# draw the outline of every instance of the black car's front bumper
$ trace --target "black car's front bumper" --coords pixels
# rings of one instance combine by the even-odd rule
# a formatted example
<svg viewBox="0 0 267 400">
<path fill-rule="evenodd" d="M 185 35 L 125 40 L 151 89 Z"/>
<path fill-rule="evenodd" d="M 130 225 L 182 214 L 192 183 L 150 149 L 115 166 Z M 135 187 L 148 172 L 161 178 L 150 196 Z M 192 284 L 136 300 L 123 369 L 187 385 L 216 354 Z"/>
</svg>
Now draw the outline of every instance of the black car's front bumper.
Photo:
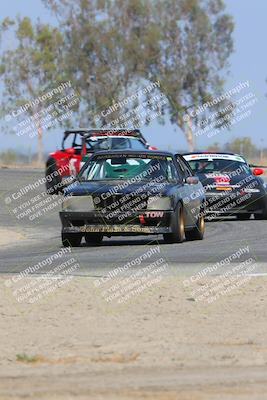
<svg viewBox="0 0 267 400">
<path fill-rule="evenodd" d="M 206 191 L 206 214 L 210 216 L 213 215 L 227 215 L 246 214 L 250 213 L 256 214 L 260 214 L 264 212 L 267 208 L 267 197 L 266 193 L 262 191 L 255 193 L 251 192 L 247 193 L 236 191 Z"/>
<path fill-rule="evenodd" d="M 102 233 L 107 235 L 126 234 L 156 234 L 171 233 L 170 222 L 172 211 L 160 211 L 138 212 L 133 212 L 129 215 L 117 214 L 115 218 L 108 218 L 100 212 L 93 211 L 91 212 L 81 212 L 63 211 L 59 213 L 62 225 L 62 233 Z"/>
</svg>

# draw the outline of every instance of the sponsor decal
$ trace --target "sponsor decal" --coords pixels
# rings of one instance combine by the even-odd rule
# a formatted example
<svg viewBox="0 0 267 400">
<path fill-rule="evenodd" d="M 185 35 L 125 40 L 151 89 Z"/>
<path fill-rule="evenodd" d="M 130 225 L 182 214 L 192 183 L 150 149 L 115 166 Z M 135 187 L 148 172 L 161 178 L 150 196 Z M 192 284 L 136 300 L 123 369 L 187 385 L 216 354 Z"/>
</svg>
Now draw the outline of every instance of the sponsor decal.
<svg viewBox="0 0 267 400">
<path fill-rule="evenodd" d="M 236 161 L 244 163 L 246 163 L 246 161 L 241 157 L 237 155 L 223 154 L 214 154 L 206 153 L 204 154 L 198 154 L 186 155 L 182 156 L 188 161 L 193 160 L 201 160 L 206 159 L 210 161 L 211 161 L 214 159 L 223 159 L 227 160 Z"/>
<path fill-rule="evenodd" d="M 105 232 L 117 232 L 121 233 L 126 232 L 126 233 L 130 232 L 143 233 L 157 233 L 169 232 L 169 228 L 167 227 L 157 227 L 155 226 L 151 227 L 147 226 L 131 225 L 83 225 L 85 226 L 77 227 L 66 227 L 64 228 L 64 232 L 74 233 L 77 232 L 83 232 L 81 233 L 90 232 L 98 232 L 96 233 Z"/>
<path fill-rule="evenodd" d="M 216 188 L 217 191 L 231 191 L 232 189 L 232 187 L 218 186 Z"/>
<path fill-rule="evenodd" d="M 100 159 L 127 158 L 127 160 L 132 158 L 151 159 L 162 160 L 166 160 L 167 156 L 163 155 L 154 154 L 144 153 L 122 153 L 124 152 L 121 153 L 111 154 L 95 155 L 94 159 L 100 160 Z"/>
<path fill-rule="evenodd" d="M 206 174 L 205 175 L 206 178 L 215 179 L 219 179 L 223 181 L 229 181 L 230 179 L 231 178 L 227 175 L 222 175 L 222 173 L 218 172 L 215 172 Z"/>
<path fill-rule="evenodd" d="M 214 178 L 216 185 L 220 187 L 225 186 L 225 187 L 229 187 L 230 181 L 230 180 L 229 176 L 223 175 L 225 176 L 218 176 Z"/>
<path fill-rule="evenodd" d="M 223 175 L 219 173 L 211 173 L 209 174 L 205 174 L 206 178 L 213 179 L 214 179 L 215 183 L 214 188 L 215 186 L 216 190 L 232 190 L 233 187 L 230 184 L 230 182 L 231 178 L 227 175 Z"/>
<path fill-rule="evenodd" d="M 145 213 L 145 216 L 149 218 L 162 218 L 164 216 L 164 212 L 162 211 L 149 211 Z"/>
</svg>

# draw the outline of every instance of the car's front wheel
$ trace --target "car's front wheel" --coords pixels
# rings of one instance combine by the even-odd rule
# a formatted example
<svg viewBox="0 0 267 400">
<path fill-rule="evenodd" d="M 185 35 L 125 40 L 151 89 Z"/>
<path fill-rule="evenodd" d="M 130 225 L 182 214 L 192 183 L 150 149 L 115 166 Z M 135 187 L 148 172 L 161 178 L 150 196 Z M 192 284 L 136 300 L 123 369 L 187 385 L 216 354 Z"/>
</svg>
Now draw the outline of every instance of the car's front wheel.
<svg viewBox="0 0 267 400">
<path fill-rule="evenodd" d="M 78 233 L 63 233 L 62 231 L 62 243 L 64 247 L 69 247 L 69 246 L 73 247 L 77 247 L 80 246 L 82 238 L 82 234 Z"/>
<path fill-rule="evenodd" d="M 184 215 L 183 208 L 181 204 L 182 203 L 178 203 L 176 210 L 173 213 L 171 217 L 171 223 L 170 225 L 171 229 L 171 233 L 167 233 L 163 234 L 164 241 L 167 243 L 180 243 L 184 241 L 185 237 L 185 232 Z"/>
<path fill-rule="evenodd" d="M 85 236 L 85 240 L 87 244 L 100 244 L 102 242 L 103 236 L 102 234 L 98 233 L 86 233 Z"/>
<path fill-rule="evenodd" d="M 267 209 L 265 210 L 264 210 L 262 214 L 254 214 L 254 218 L 257 220 L 267 220 Z"/>
<path fill-rule="evenodd" d="M 195 228 L 191 230 L 186 232 L 185 235 L 187 240 L 201 240 L 204 238 L 205 226 L 205 220 L 202 211 L 198 218 Z"/>
<path fill-rule="evenodd" d="M 249 213 L 245 214 L 237 214 L 237 219 L 240 220 L 249 220 L 251 216 L 251 214 Z"/>
</svg>

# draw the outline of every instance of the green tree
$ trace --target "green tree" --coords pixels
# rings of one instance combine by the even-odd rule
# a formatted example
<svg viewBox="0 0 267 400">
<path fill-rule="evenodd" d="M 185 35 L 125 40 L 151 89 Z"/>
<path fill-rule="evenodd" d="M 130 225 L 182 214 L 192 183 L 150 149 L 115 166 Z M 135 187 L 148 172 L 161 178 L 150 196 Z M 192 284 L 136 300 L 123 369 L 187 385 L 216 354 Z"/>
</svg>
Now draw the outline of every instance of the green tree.
<svg viewBox="0 0 267 400">
<path fill-rule="evenodd" d="M 227 60 L 233 49 L 232 34 L 234 25 L 231 17 L 225 13 L 223 0 L 85 0 L 42 0 L 59 18 L 61 31 L 67 38 L 67 44 L 69 61 L 67 65 L 72 67 L 70 73 L 76 81 L 85 102 L 85 109 L 89 118 L 88 110 L 97 110 L 130 93 L 134 87 L 143 85 L 147 82 L 160 80 L 161 85 L 160 89 L 169 101 L 161 109 L 162 113 L 183 130 L 191 150 L 193 146 L 192 125 L 198 122 L 197 117 L 187 123 L 183 118 L 188 107 L 196 107 L 211 99 L 223 90 L 223 72 L 227 65 Z M 90 82 L 89 76 L 94 76 L 96 84 Z M 107 123 L 106 119 L 102 116 L 102 124 Z M 147 97 L 151 97 L 154 93 L 150 92 Z"/>
<path fill-rule="evenodd" d="M 16 163 L 17 159 L 17 154 L 14 150 L 10 149 L 5 151 L 1 153 L 0 154 L 0 159 L 3 163 L 4 164 L 9 165 L 13 163 Z"/>
<path fill-rule="evenodd" d="M 220 152 L 221 150 L 221 148 L 218 142 L 215 142 L 207 148 L 207 151 L 216 152 Z"/>
<path fill-rule="evenodd" d="M 64 71 L 62 61 L 61 48 L 63 44 L 63 38 L 61 34 L 57 29 L 45 24 L 38 23 L 34 26 L 28 17 L 13 21 L 6 19 L 2 22 L 1 29 L 2 34 L 11 27 L 14 33 L 17 46 L 13 49 L 4 49 L 1 60 L 0 67 L 0 71 L 4 84 L 4 90 L 1 103 L 1 112 L 3 116 L 9 114 L 14 110 L 50 90 L 56 84 L 63 80 Z M 42 139 L 43 131 L 38 119 L 34 119 L 38 136 L 38 162 L 42 164 L 43 158 L 43 148 Z M 37 114 L 43 108 L 47 106 L 47 100 L 29 108 L 23 116 L 32 116 Z"/>
<path fill-rule="evenodd" d="M 250 137 L 244 137 L 242 138 L 238 138 L 229 143 L 228 146 L 229 151 L 240 154 L 248 158 L 254 157 L 257 153 L 257 149 L 255 145 L 252 142 Z"/>
<path fill-rule="evenodd" d="M 223 73 L 227 65 L 227 60 L 233 49 L 232 40 L 233 23 L 231 17 L 225 13 L 223 0 L 78 0 L 42 0 L 56 14 L 59 22 L 58 27 L 45 26 L 39 22 L 34 26 L 28 18 L 18 19 L 16 21 L 4 20 L 2 27 L 3 32 L 13 24 L 15 31 L 17 48 L 4 50 L 0 71 L 4 79 L 5 86 L 1 110 L 5 112 L 34 98 L 52 86 L 54 87 L 68 77 L 79 93 L 81 98 L 77 114 L 80 126 L 97 126 L 95 115 L 99 114 L 99 126 L 109 125 L 117 114 L 102 115 L 99 111 L 130 95 L 151 82 L 160 81 L 160 88 L 148 92 L 144 97 L 149 101 L 159 89 L 168 101 L 157 108 L 161 115 L 159 122 L 163 123 L 167 117 L 184 131 L 190 149 L 194 148 L 192 128 L 198 121 L 197 117 L 186 122 L 184 116 L 189 108 L 196 107 L 216 96 L 223 89 Z M 124 106 L 124 114 L 135 107 L 144 99 L 141 97 Z M 38 126 L 39 146 L 39 160 L 41 160 L 42 128 Z M 146 105 L 146 124 L 150 122 L 148 117 L 152 106 Z"/>
</svg>

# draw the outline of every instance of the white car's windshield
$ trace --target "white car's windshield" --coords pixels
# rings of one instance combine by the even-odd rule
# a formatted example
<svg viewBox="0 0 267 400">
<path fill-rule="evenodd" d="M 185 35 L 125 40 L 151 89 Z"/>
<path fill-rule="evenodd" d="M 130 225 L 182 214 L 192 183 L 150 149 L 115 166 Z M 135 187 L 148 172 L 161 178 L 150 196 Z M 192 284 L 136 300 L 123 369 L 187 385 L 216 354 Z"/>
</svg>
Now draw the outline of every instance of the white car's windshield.
<svg viewBox="0 0 267 400">
<path fill-rule="evenodd" d="M 244 173 L 250 173 L 250 169 L 249 168 L 244 162 L 240 162 L 231 160 L 219 159 L 202 158 L 200 159 L 188 160 L 189 163 L 191 168 L 196 174 L 200 174 L 202 173 L 204 174 L 217 172 L 222 173 L 227 173 L 233 172 L 241 168 Z"/>
</svg>

